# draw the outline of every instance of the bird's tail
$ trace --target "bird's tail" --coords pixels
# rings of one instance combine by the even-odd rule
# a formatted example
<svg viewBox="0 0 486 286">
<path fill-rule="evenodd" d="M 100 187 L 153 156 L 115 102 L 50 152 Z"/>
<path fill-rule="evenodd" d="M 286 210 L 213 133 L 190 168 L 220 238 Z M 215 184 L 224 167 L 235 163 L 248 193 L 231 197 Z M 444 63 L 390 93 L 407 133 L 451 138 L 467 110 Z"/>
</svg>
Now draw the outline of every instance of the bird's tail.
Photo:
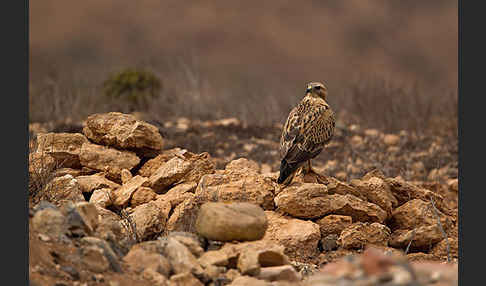
<svg viewBox="0 0 486 286">
<path fill-rule="evenodd" d="M 300 167 L 300 163 L 290 163 L 290 164 L 284 159 L 281 161 L 279 179 L 278 177 L 277 183 L 280 184 L 285 183 L 283 184 L 288 185 L 294 176 L 295 171 Z"/>
</svg>

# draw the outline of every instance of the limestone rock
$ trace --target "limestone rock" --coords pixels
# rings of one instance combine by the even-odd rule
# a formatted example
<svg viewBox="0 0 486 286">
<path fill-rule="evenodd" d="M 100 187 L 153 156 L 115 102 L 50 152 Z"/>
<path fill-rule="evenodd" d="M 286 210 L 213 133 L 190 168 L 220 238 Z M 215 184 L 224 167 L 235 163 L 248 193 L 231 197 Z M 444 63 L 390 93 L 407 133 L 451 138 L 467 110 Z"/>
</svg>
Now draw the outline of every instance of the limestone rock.
<svg viewBox="0 0 486 286">
<path fill-rule="evenodd" d="M 186 272 L 182 273 L 176 274 L 170 277 L 169 284 L 175 286 L 204 286 L 204 284 L 199 281 L 195 276 L 188 272 Z"/>
<path fill-rule="evenodd" d="M 256 240 L 260 239 L 264 236 L 268 223 L 264 212 L 259 206 L 248 203 L 232 203 L 228 204 L 222 203 L 210 203 L 202 204 L 196 222 L 196 229 L 199 234 L 211 240 L 228 241 L 239 240 L 237 241 Z"/>
<path fill-rule="evenodd" d="M 169 160 L 162 165 L 150 176 L 149 181 L 151 188 L 158 193 L 165 193 L 170 187 L 180 183 L 199 182 L 200 178 L 206 174 L 210 174 L 214 172 L 214 165 L 211 161 L 208 153 L 205 152 L 197 155 L 189 152 L 187 152 L 182 155 L 183 158 L 175 157 Z"/>
<path fill-rule="evenodd" d="M 187 150 L 179 148 L 174 148 L 172 149 L 164 150 L 158 155 L 156 157 L 149 160 L 140 168 L 137 174 L 142 176 L 145 177 L 149 177 L 161 166 L 166 162 L 173 158 L 177 156 L 183 156 L 181 155 L 188 151 Z"/>
<path fill-rule="evenodd" d="M 273 193 L 275 189 L 274 183 L 268 178 L 260 174 L 252 173 L 238 175 L 234 174 L 218 174 L 206 175 L 202 177 L 195 191 L 196 197 L 200 202 L 244 202 L 253 203 L 259 205 L 266 210 L 274 210 L 274 197 Z"/>
<path fill-rule="evenodd" d="M 283 266 L 265 267 L 261 269 L 257 277 L 262 280 L 270 281 L 283 281 L 296 282 L 301 280 L 301 275 L 295 270 L 293 266 L 289 265 L 285 265 Z"/>
<path fill-rule="evenodd" d="M 120 175 L 122 184 L 126 184 L 127 182 L 133 178 L 133 176 L 130 171 L 126 169 L 122 169 Z"/>
<path fill-rule="evenodd" d="M 185 200 L 194 197 L 194 192 L 196 188 L 197 184 L 198 183 L 192 182 L 190 183 L 185 183 L 177 185 L 168 190 L 166 194 L 159 195 L 156 196 L 156 200 L 166 201 L 170 203 L 171 207 L 174 208 Z"/>
<path fill-rule="evenodd" d="M 272 211 L 265 211 L 269 224 L 267 230 L 263 239 L 265 240 L 272 241 L 285 247 L 285 254 L 295 260 L 311 258 L 318 254 L 318 243 L 320 239 L 320 234 L 319 225 L 310 221 L 306 221 L 298 219 L 287 217 Z"/>
<path fill-rule="evenodd" d="M 356 248 L 360 249 L 369 244 L 387 246 L 390 238 L 391 233 L 390 229 L 386 226 L 378 223 L 368 223 L 358 222 L 349 226 L 342 231 L 338 239 L 338 244 L 342 247 L 346 249 L 351 249 Z"/>
<path fill-rule="evenodd" d="M 122 272 L 122 269 L 119 263 L 119 259 L 117 255 L 110 246 L 107 241 L 104 240 L 97 237 L 93 237 L 89 236 L 87 237 L 83 237 L 81 240 L 82 245 L 87 246 L 96 246 L 103 250 L 103 254 L 107 259 L 109 263 L 112 270 L 116 272 Z"/>
<path fill-rule="evenodd" d="M 110 267 L 110 264 L 104 253 L 103 249 L 98 246 L 92 245 L 88 246 L 81 247 L 81 260 L 84 268 L 91 271 L 98 273 L 102 273 L 108 271 Z"/>
<path fill-rule="evenodd" d="M 170 217 L 167 222 L 167 226 L 166 228 L 168 232 L 175 231 L 196 232 L 195 227 L 197 217 L 199 209 L 199 205 L 200 204 L 196 203 L 194 195 L 191 196 L 175 207 Z M 170 206 L 170 202 L 157 200 L 155 202 L 167 204 Z"/>
<path fill-rule="evenodd" d="M 124 168 L 130 170 L 140 163 L 140 158 L 134 153 L 130 151 L 123 151 L 108 147 L 89 143 L 84 143 L 81 147 L 80 156 L 79 154 L 81 165 L 98 171 L 105 172 L 108 178 L 121 182 L 121 172 Z"/>
<path fill-rule="evenodd" d="M 192 254 L 197 258 L 201 256 L 204 252 L 204 250 L 202 247 L 201 242 L 203 239 L 192 233 L 186 232 L 176 232 L 178 231 L 169 233 L 169 236 L 174 238 L 187 247 Z"/>
<path fill-rule="evenodd" d="M 76 177 L 76 179 L 81 187 L 81 191 L 84 193 L 90 193 L 94 191 L 95 190 L 105 188 L 113 190 L 119 187 L 120 187 L 120 185 L 106 178 L 104 174 L 102 173 L 96 173 L 98 174 L 84 176 L 80 176 Z"/>
<path fill-rule="evenodd" d="M 164 251 L 165 256 L 167 257 L 170 263 L 175 274 L 187 273 L 191 273 L 197 276 L 203 276 L 204 272 L 195 256 L 181 243 L 176 239 L 172 237 L 168 237 Z"/>
<path fill-rule="evenodd" d="M 394 196 L 385 180 L 378 177 L 372 177 L 363 181 L 359 180 L 355 180 L 354 186 L 357 188 L 359 192 L 365 195 L 368 201 L 373 203 L 379 206 L 389 214 L 391 214 L 393 208 L 397 206 L 398 202 Z"/>
<path fill-rule="evenodd" d="M 64 176 L 55 178 L 48 183 L 42 191 L 41 199 L 46 200 L 55 204 L 59 206 L 68 201 L 77 202 L 81 202 L 85 201 L 81 191 L 81 188 L 77 180 L 70 175 L 66 175 Z"/>
<path fill-rule="evenodd" d="M 169 281 L 165 276 L 154 270 L 152 269 L 154 268 L 146 268 L 142 273 L 142 277 L 147 280 L 151 281 L 153 284 L 151 285 L 158 286 L 169 286 Z"/>
<path fill-rule="evenodd" d="M 420 199 L 424 201 L 429 202 L 431 197 L 433 199 L 438 209 L 444 212 L 444 206 L 443 197 L 439 194 L 433 192 L 424 188 L 419 187 L 411 183 L 399 178 L 386 178 L 385 180 L 389 185 L 391 191 L 397 200 L 399 206 L 413 199 Z"/>
<path fill-rule="evenodd" d="M 248 276 L 239 276 L 233 280 L 231 284 L 228 284 L 228 286 L 270 286 L 273 285 L 269 282 L 252 277 Z"/>
<path fill-rule="evenodd" d="M 148 180 L 147 178 L 137 175 L 125 184 L 120 187 L 113 192 L 113 204 L 118 207 L 123 207 L 127 205 L 129 205 L 128 204 L 132 198 L 133 193 L 139 188 L 143 186 Z"/>
<path fill-rule="evenodd" d="M 93 114 L 86 119 L 83 133 L 91 140 L 96 143 L 121 149 L 129 149 L 144 153 L 161 150 L 163 146 L 163 139 L 159 132 L 157 127 L 148 123 L 136 119 L 133 115 L 116 112 L 111 112 L 100 114 Z"/>
<path fill-rule="evenodd" d="M 316 221 L 320 228 L 321 237 L 325 237 L 331 234 L 335 234 L 340 235 L 341 231 L 348 226 L 352 224 L 352 219 L 350 216 L 334 215 L 328 215 Z"/>
<path fill-rule="evenodd" d="M 171 266 L 167 258 L 158 253 L 150 252 L 139 247 L 135 248 L 131 247 L 133 248 L 123 257 L 123 261 L 135 272 L 140 273 L 147 269 L 151 269 L 165 276 L 165 277 L 169 277 L 171 270 Z"/>
<path fill-rule="evenodd" d="M 432 254 L 438 257 L 445 258 L 447 258 L 447 252 L 448 254 L 447 246 L 447 242 L 445 238 L 444 238 L 434 246 L 430 252 Z M 449 253 L 451 258 L 457 258 L 459 257 L 458 244 L 458 238 L 456 237 L 448 237 L 449 249 Z"/>
<path fill-rule="evenodd" d="M 418 226 L 435 225 L 437 224 L 437 217 L 431 202 L 425 202 L 419 199 L 413 199 L 397 208 L 393 211 L 391 220 L 390 224 L 393 229 L 412 229 L 418 227 Z M 448 216 L 437 210 L 443 227 L 446 231 L 452 224 L 452 221 Z"/>
<path fill-rule="evenodd" d="M 74 234 L 81 236 L 94 234 L 99 223 L 99 215 L 96 207 L 94 204 L 86 202 L 79 202 L 67 207 L 66 210 L 66 216 L 69 230 Z"/>
<path fill-rule="evenodd" d="M 111 192 L 112 190 L 108 188 L 103 188 L 95 190 L 94 190 L 90 197 L 89 202 L 95 205 L 103 208 L 107 208 L 108 206 L 112 205 Z"/>
<path fill-rule="evenodd" d="M 81 166 L 79 156 L 82 144 L 89 142 L 83 134 L 77 133 L 45 133 L 37 135 L 37 140 L 36 153 L 41 154 L 47 154 L 53 158 L 58 166 L 73 168 L 80 168 Z"/>
<path fill-rule="evenodd" d="M 145 204 L 137 206 L 130 215 L 130 216 L 135 224 L 138 237 L 143 240 L 160 233 L 164 230 L 167 221 L 168 211 L 163 212 L 156 203 L 150 202 Z"/>
<path fill-rule="evenodd" d="M 51 238 L 57 240 L 64 236 L 67 232 L 67 222 L 64 216 L 58 209 L 47 208 L 37 211 L 32 219 L 32 227 L 39 232 L 49 236 Z"/>
<path fill-rule="evenodd" d="M 151 188 L 142 186 L 142 187 L 137 188 L 134 193 L 133 193 L 130 201 L 130 205 L 134 207 L 147 203 L 156 199 L 156 194 Z"/>
<path fill-rule="evenodd" d="M 420 226 L 411 230 L 395 230 L 392 234 L 390 240 L 390 245 L 393 247 L 400 248 L 404 249 L 411 241 L 410 249 L 415 250 L 427 250 L 436 243 L 442 240 L 444 237 L 437 225 L 427 225 L 423 226 Z"/>
</svg>

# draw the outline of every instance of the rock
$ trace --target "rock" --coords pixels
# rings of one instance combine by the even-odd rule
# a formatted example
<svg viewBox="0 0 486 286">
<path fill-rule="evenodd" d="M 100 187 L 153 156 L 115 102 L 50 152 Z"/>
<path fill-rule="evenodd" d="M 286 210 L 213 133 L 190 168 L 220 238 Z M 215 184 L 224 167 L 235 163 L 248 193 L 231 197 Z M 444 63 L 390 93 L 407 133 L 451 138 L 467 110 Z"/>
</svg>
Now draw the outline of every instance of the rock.
<svg viewBox="0 0 486 286">
<path fill-rule="evenodd" d="M 458 244 L 458 238 L 456 237 L 448 237 L 448 240 L 444 239 L 443 239 L 434 246 L 430 252 L 432 254 L 438 257 L 445 258 L 447 258 L 448 252 L 447 245 L 447 241 L 449 244 L 449 254 L 451 258 L 457 258 L 459 257 Z"/>
<path fill-rule="evenodd" d="M 165 257 L 158 253 L 152 252 L 147 251 L 142 248 L 138 247 L 139 248 L 133 248 L 123 257 L 123 261 L 129 266 L 131 270 L 137 272 L 135 273 L 140 273 L 148 269 L 150 269 L 159 273 L 166 277 L 169 277 L 171 270 L 171 266 L 169 262 Z"/>
<path fill-rule="evenodd" d="M 190 273 L 189 272 L 186 272 L 182 273 L 176 274 L 170 277 L 169 284 L 175 286 L 204 286 L 204 284 L 202 283 Z"/>
<path fill-rule="evenodd" d="M 94 204 L 86 202 L 80 202 L 67 207 L 67 212 L 66 216 L 69 230 L 74 235 L 81 236 L 90 235 L 94 234 L 99 223 L 99 215 L 96 207 Z"/>
<path fill-rule="evenodd" d="M 431 197 L 439 210 L 444 211 L 443 206 L 443 197 L 440 195 L 423 188 L 421 188 L 411 183 L 399 178 L 386 178 L 385 180 L 389 185 L 391 191 L 397 200 L 399 206 L 413 199 L 420 199 L 429 202 Z"/>
<path fill-rule="evenodd" d="M 275 202 L 279 210 L 286 212 L 295 217 L 306 218 L 315 218 L 330 214 L 336 214 L 350 216 L 356 221 L 383 222 L 387 217 L 387 213 L 375 204 L 364 201 L 350 194 L 344 195 L 327 193 L 324 185 L 305 183 L 296 187 L 292 186 L 286 188 L 276 196 Z"/>
<path fill-rule="evenodd" d="M 248 173 L 245 175 L 241 175 L 234 173 L 225 173 L 223 174 L 218 174 L 206 175 L 202 177 L 195 191 L 196 198 L 201 202 L 244 202 L 253 203 L 259 205 L 266 210 L 274 210 L 274 194 L 275 186 L 271 179 L 259 174 L 253 173 Z"/>
<path fill-rule="evenodd" d="M 185 200 L 194 197 L 194 192 L 196 188 L 197 184 L 198 183 L 192 182 L 190 183 L 185 183 L 177 185 L 168 190 L 167 193 L 161 195 L 157 195 L 156 200 L 166 201 L 170 203 L 171 207 L 174 208 Z"/>
<path fill-rule="evenodd" d="M 204 252 L 204 250 L 201 246 L 201 244 L 197 236 L 191 233 L 185 232 L 170 232 L 169 236 L 174 238 L 187 247 L 192 254 L 197 258 L 201 256 Z"/>
<path fill-rule="evenodd" d="M 393 211 L 391 220 L 390 224 L 393 229 L 412 229 L 419 226 L 433 225 L 437 225 L 437 217 L 432 205 L 430 202 L 425 202 L 419 199 L 413 199 L 397 208 Z M 438 210 L 437 209 L 437 213 L 440 217 L 441 223 L 445 230 L 446 230 L 453 224 L 450 218 Z"/>
<path fill-rule="evenodd" d="M 444 238 L 444 237 L 437 225 L 426 225 L 424 226 L 420 226 L 411 230 L 395 230 L 392 234 L 390 240 L 390 245 L 393 247 L 405 249 L 411 240 L 410 250 L 428 250 L 431 246 L 440 241 Z"/>
<path fill-rule="evenodd" d="M 211 240 L 228 241 L 239 240 L 237 241 L 258 240 L 264 236 L 268 223 L 264 211 L 259 206 L 248 203 L 232 203 L 228 204 L 222 203 L 210 203 L 202 204 L 196 222 L 196 229 L 199 234 Z"/>
<path fill-rule="evenodd" d="M 340 235 L 341 231 L 348 226 L 352 224 L 352 219 L 350 216 L 334 215 L 328 215 L 316 221 L 320 228 L 321 237 L 325 237 L 331 234 L 335 234 Z"/>
<path fill-rule="evenodd" d="M 156 199 L 156 194 L 151 188 L 142 186 L 142 187 L 137 188 L 134 193 L 133 193 L 130 201 L 130 205 L 134 207 L 144 204 Z"/>
<path fill-rule="evenodd" d="M 41 154 L 46 154 L 52 157 L 57 165 L 58 166 L 73 168 L 80 168 L 81 166 L 79 157 L 82 144 L 89 142 L 83 134 L 77 133 L 46 133 L 37 135 L 37 140 L 36 153 Z"/>
<path fill-rule="evenodd" d="M 133 176 L 130 171 L 126 169 L 122 169 L 120 174 L 121 178 L 121 180 L 122 184 L 126 184 L 127 182 L 133 178 Z"/>
<path fill-rule="evenodd" d="M 391 191 L 387 183 L 382 179 L 378 177 L 372 177 L 364 181 L 358 180 L 353 181 L 353 185 L 357 188 L 359 192 L 364 194 L 369 202 L 371 202 L 379 206 L 389 214 L 391 214 L 393 208 L 397 206 L 398 202 Z"/>
<path fill-rule="evenodd" d="M 182 183 L 199 182 L 199 181 L 203 175 L 214 173 L 214 164 L 211 162 L 209 154 L 205 152 L 197 155 L 186 151 L 182 156 L 184 158 L 175 157 L 166 162 L 155 171 L 153 173 L 149 178 L 150 186 L 158 193 L 164 193 L 172 186 Z"/>
<path fill-rule="evenodd" d="M 329 210 L 325 205 L 329 205 L 327 188 L 324 184 L 307 183 L 296 185 L 294 185 L 287 187 L 276 196 L 274 200 L 277 209 L 285 212 L 295 217 L 302 218 L 316 218 L 326 214 Z"/>
<path fill-rule="evenodd" d="M 269 225 L 263 239 L 268 241 L 272 241 L 285 247 L 285 254 L 291 258 L 297 260 L 303 260 L 314 257 L 318 254 L 318 244 L 320 237 L 319 225 L 316 224 L 310 221 L 306 221 L 288 217 L 279 214 L 272 211 L 265 211 Z"/>
<path fill-rule="evenodd" d="M 175 274 L 191 273 L 197 276 L 195 277 L 200 277 L 204 276 L 204 272 L 195 256 L 187 249 L 184 245 L 174 238 L 168 236 L 164 250 L 165 255 L 168 259 L 170 263 Z"/>
<path fill-rule="evenodd" d="M 80 155 L 79 154 L 81 165 L 98 171 L 105 172 L 107 177 L 121 183 L 121 172 L 124 168 L 130 170 L 140 163 L 140 158 L 134 153 L 130 151 L 123 151 L 108 147 L 89 143 L 84 143 L 81 148 Z"/>
<path fill-rule="evenodd" d="M 258 279 L 248 276 L 239 276 L 233 280 L 231 284 L 228 284 L 228 286 L 268 286 L 273 285 L 269 282 L 267 282 L 263 280 Z"/>
<path fill-rule="evenodd" d="M 51 208 L 41 209 L 42 210 L 37 211 L 32 219 L 32 227 L 36 230 L 43 234 L 47 235 L 51 238 L 58 240 L 65 236 L 67 232 L 67 222 L 65 217 L 59 210 Z"/>
<path fill-rule="evenodd" d="M 392 134 L 385 134 L 383 138 L 383 142 L 385 145 L 392 146 L 399 144 L 400 140 L 400 137 L 396 135 Z"/>
<path fill-rule="evenodd" d="M 161 166 L 150 176 L 149 180 L 149 184 L 152 189 L 157 193 L 166 193 L 167 189 L 183 178 L 186 173 L 188 173 L 191 167 L 191 162 L 185 160 L 178 157 L 174 157 L 165 163 Z"/>
<path fill-rule="evenodd" d="M 173 231 L 196 232 L 195 226 L 198 213 L 199 209 L 199 204 L 196 203 L 194 195 L 185 200 L 174 208 L 172 213 L 170 217 L 167 222 L 166 230 L 169 232 Z M 162 202 L 167 204 L 170 206 L 170 203 L 163 201 Z M 160 202 L 162 201 L 157 200 L 154 202 Z"/>
<path fill-rule="evenodd" d="M 145 204 L 137 206 L 130 215 L 135 225 L 138 238 L 142 240 L 145 240 L 154 235 L 161 233 L 164 229 L 170 209 L 161 210 L 157 204 L 153 202 L 150 202 Z"/>
<path fill-rule="evenodd" d="M 366 136 L 373 137 L 377 137 L 381 134 L 380 133 L 377 129 L 367 129 L 363 131 Z"/>
<path fill-rule="evenodd" d="M 120 185 L 106 178 L 104 174 L 102 173 L 97 173 L 97 174 L 85 176 L 79 176 L 75 178 L 78 182 L 83 193 L 90 193 L 94 191 L 95 190 L 104 188 L 108 189 L 113 190 L 120 187 Z"/>
<path fill-rule="evenodd" d="M 369 244 L 387 246 L 390 238 L 391 233 L 390 229 L 386 226 L 378 223 L 368 223 L 358 222 L 349 226 L 342 231 L 338 239 L 338 244 L 342 247 L 346 249 L 360 249 Z"/>
<path fill-rule="evenodd" d="M 354 147 L 359 147 L 363 145 L 363 139 L 362 137 L 358 135 L 355 135 L 351 137 L 350 142 Z"/>
<path fill-rule="evenodd" d="M 103 250 L 103 254 L 107 259 L 109 263 L 112 270 L 116 272 L 122 272 L 122 269 L 118 261 L 118 257 L 107 242 L 105 240 L 95 237 L 84 237 L 80 240 L 82 244 L 88 246 L 96 246 Z"/>
<path fill-rule="evenodd" d="M 112 189 L 107 188 L 104 188 L 100 189 L 94 190 L 89 200 L 89 202 L 95 205 L 103 208 L 107 208 L 108 206 L 112 205 L 111 194 Z"/>
<path fill-rule="evenodd" d="M 127 206 L 136 190 L 146 184 L 148 180 L 147 178 L 137 175 L 130 180 L 119 188 L 113 191 L 113 205 L 117 207 L 122 207 Z"/>
<path fill-rule="evenodd" d="M 237 278 L 241 276 L 241 272 L 240 274 L 239 271 L 235 269 L 229 269 L 225 274 L 225 276 L 228 280 L 233 281 Z"/>
<path fill-rule="evenodd" d="M 458 180 L 457 178 L 455 179 L 451 179 L 447 181 L 447 184 L 450 190 L 456 193 L 458 193 Z"/>
<path fill-rule="evenodd" d="M 213 266 L 224 266 L 228 265 L 229 261 L 229 259 L 228 255 L 225 251 L 217 250 L 209 250 L 202 254 L 198 259 L 198 260 L 200 264 L 201 265 L 206 268 L 212 265 Z"/>
<path fill-rule="evenodd" d="M 77 177 L 84 175 L 86 175 L 84 170 L 69 168 L 61 168 L 54 170 L 53 177 L 59 177 L 67 175 L 70 175 L 77 179 Z"/>
<path fill-rule="evenodd" d="M 100 114 L 93 114 L 86 119 L 83 133 L 91 140 L 96 143 L 121 149 L 127 149 L 136 151 L 142 154 L 152 154 L 161 150 L 163 146 L 163 139 L 159 132 L 157 127 L 148 123 L 136 119 L 133 115 L 116 112 L 111 112 Z"/>
<path fill-rule="evenodd" d="M 77 180 L 70 175 L 66 175 L 64 176 L 55 178 L 48 183 L 42 191 L 41 199 L 46 200 L 53 203 L 58 206 L 63 205 L 64 203 L 69 201 L 74 202 L 81 202 L 85 201 L 85 200 L 82 194 L 80 186 Z"/>
<path fill-rule="evenodd" d="M 163 275 L 151 268 L 147 268 L 142 272 L 142 276 L 143 278 L 152 282 L 154 286 L 169 286 L 169 280 Z"/>
<path fill-rule="evenodd" d="M 334 250 L 338 248 L 338 243 L 337 243 L 339 236 L 338 234 L 330 234 L 321 238 L 320 243 L 322 250 L 327 252 L 328 251 Z"/>
<path fill-rule="evenodd" d="M 249 160 L 245 158 L 241 158 L 233 160 L 226 165 L 225 169 L 226 173 L 244 175 L 249 173 L 253 173 L 255 174 L 259 173 L 260 169 L 260 167 L 258 163 L 252 160 Z"/>
<path fill-rule="evenodd" d="M 331 177 L 327 177 L 327 185 L 326 183 L 327 189 L 329 194 L 335 194 L 346 195 L 350 194 L 364 201 L 367 201 L 367 197 L 363 194 L 357 189 L 351 185 L 340 181 L 335 178 Z"/>
<path fill-rule="evenodd" d="M 187 150 L 179 148 L 174 148 L 172 149 L 164 150 L 158 155 L 156 157 L 149 160 L 141 167 L 137 173 L 137 174 L 142 176 L 145 177 L 149 177 L 161 166 L 166 162 L 173 158 L 177 156 L 179 157 L 183 155 Z"/>
<path fill-rule="evenodd" d="M 119 216 L 113 212 L 104 208 L 95 205 L 97 209 L 99 216 L 99 222 L 98 226 L 96 230 L 96 236 L 106 239 L 105 236 L 114 235 L 117 241 L 119 241 L 126 237 L 126 233 L 123 232 L 121 221 Z"/>
<path fill-rule="evenodd" d="M 361 179 L 362 181 L 366 181 L 374 177 L 381 178 L 379 179 L 386 180 L 386 177 L 381 170 L 377 169 L 373 169 L 365 174 Z"/>
<path fill-rule="evenodd" d="M 271 281 L 285 281 L 296 282 L 301 280 L 301 277 L 299 273 L 297 273 L 293 266 L 289 265 L 285 265 L 283 266 L 265 267 L 261 269 L 257 277 L 258 278 L 262 280 Z"/>
<path fill-rule="evenodd" d="M 260 272 L 260 265 L 258 259 L 258 253 L 257 251 L 252 249 L 248 249 L 248 250 L 242 252 L 239 256 L 237 262 L 237 267 L 239 271 L 242 275 L 257 276 Z"/>
<path fill-rule="evenodd" d="M 109 261 L 105 256 L 103 251 L 100 247 L 93 245 L 88 246 L 81 247 L 81 260 L 84 269 L 98 273 L 102 273 L 108 271 L 110 267 Z"/>
</svg>

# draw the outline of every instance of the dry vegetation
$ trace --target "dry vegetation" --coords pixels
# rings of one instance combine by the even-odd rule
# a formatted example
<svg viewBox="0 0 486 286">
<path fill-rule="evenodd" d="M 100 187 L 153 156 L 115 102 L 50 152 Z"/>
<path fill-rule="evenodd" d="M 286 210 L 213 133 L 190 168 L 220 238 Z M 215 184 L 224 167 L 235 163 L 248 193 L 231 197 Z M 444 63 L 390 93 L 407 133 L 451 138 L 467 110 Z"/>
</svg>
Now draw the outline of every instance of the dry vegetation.
<svg viewBox="0 0 486 286">
<path fill-rule="evenodd" d="M 330 91 L 330 103 L 337 110 L 339 118 L 347 123 L 357 123 L 365 127 L 379 128 L 389 132 L 409 129 L 418 131 L 445 130 L 454 134 L 457 126 L 457 1 L 364 2 L 358 1 L 334 2 L 313 2 L 308 6 L 290 2 L 276 2 L 263 4 L 258 1 L 247 1 L 240 8 L 222 1 L 188 4 L 168 1 L 143 6 L 127 1 L 117 5 L 117 13 L 112 13 L 111 2 L 86 1 L 75 4 L 49 0 L 31 4 L 30 122 L 62 121 L 67 118 L 79 120 L 95 112 L 117 111 L 126 112 L 132 108 L 125 103 L 102 96 L 102 83 L 109 75 L 126 67 L 136 66 L 153 70 L 162 81 L 160 96 L 151 103 L 147 111 L 160 121 L 177 116 L 204 119 L 236 117 L 249 124 L 266 125 L 283 121 L 289 110 L 300 98 L 306 82 L 313 80 L 327 81 Z"/>
</svg>

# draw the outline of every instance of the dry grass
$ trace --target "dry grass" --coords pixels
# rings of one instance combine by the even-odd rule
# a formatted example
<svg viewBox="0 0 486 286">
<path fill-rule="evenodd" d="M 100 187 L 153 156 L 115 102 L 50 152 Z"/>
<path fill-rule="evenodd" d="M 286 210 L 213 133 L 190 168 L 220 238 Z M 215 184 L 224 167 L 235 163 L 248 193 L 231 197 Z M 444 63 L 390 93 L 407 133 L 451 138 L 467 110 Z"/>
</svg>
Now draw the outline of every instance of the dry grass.
<svg viewBox="0 0 486 286">
<path fill-rule="evenodd" d="M 308 81 L 326 81 L 330 92 L 330 101 L 342 121 L 393 131 L 403 129 L 426 131 L 445 126 L 450 130 L 457 130 L 457 1 L 413 1 L 393 2 L 352 0 L 346 1 L 311 1 L 308 5 L 290 1 L 247 1 L 237 4 L 219 0 L 208 2 L 183 2 L 163 1 L 142 5 L 127 1 L 116 1 L 117 11 L 113 13 L 113 0 L 102 2 L 90 0 L 74 4 L 56 0 L 47 0 L 30 4 L 30 81 L 29 112 L 31 122 L 61 121 L 67 119 L 80 120 L 95 112 L 117 111 L 126 112 L 133 108 L 129 104 L 104 97 L 102 93 L 102 82 L 114 71 L 127 67 L 138 66 L 152 70 L 161 78 L 163 89 L 146 111 L 159 122 L 178 116 L 202 119 L 237 117 L 249 124 L 266 125 L 284 121 L 291 107 L 298 102 Z"/>
</svg>

